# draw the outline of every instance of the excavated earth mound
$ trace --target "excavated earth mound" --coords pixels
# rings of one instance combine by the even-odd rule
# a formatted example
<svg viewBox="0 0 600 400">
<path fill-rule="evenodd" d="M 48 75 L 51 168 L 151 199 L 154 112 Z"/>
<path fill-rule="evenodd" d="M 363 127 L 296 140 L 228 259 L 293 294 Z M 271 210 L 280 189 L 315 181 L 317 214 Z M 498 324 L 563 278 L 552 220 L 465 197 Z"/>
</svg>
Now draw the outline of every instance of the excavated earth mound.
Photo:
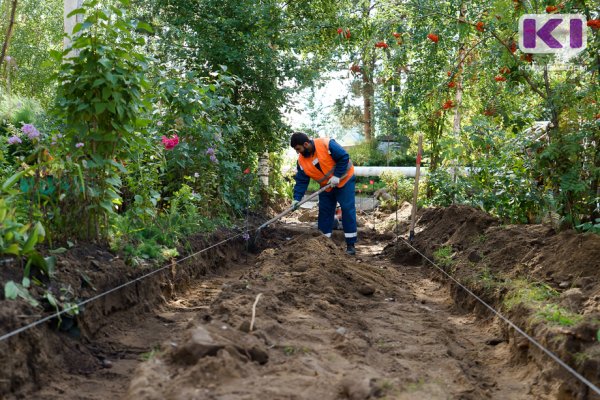
<svg viewBox="0 0 600 400">
<path fill-rule="evenodd" d="M 488 302 L 507 314 L 511 319 L 595 384 L 600 385 L 600 277 L 600 236 L 592 233 L 578 233 L 571 230 L 558 232 L 546 225 L 500 225 L 499 221 L 477 209 L 465 206 L 453 206 L 446 208 L 426 209 L 419 220 L 417 233 L 413 245 L 420 251 L 443 266 L 445 270 Z M 558 398 L 582 398 L 588 395 L 588 389 L 512 331 L 505 330 L 505 335 L 514 347 L 513 355 L 515 359 L 535 361 L 543 370 L 546 380 L 565 379 L 554 395 Z M 423 260 L 403 241 L 387 246 L 385 253 L 394 261 L 406 264 L 419 264 Z M 469 310 L 473 309 L 483 316 L 489 316 L 490 312 L 464 291 L 452 285 L 455 301 Z M 446 249 L 449 256 L 441 257 L 438 249 Z"/>
</svg>

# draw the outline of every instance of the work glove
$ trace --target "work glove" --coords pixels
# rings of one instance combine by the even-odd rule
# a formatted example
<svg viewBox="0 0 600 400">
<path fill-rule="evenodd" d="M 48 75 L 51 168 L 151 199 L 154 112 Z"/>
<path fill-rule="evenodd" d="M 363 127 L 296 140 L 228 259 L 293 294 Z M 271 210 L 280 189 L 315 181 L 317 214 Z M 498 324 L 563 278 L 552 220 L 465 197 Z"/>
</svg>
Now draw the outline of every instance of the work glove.
<svg viewBox="0 0 600 400">
<path fill-rule="evenodd" d="M 340 178 L 335 176 L 332 176 L 328 183 L 332 185 L 332 187 L 336 187 L 340 182 Z"/>
<path fill-rule="evenodd" d="M 292 208 L 294 211 L 298 209 L 299 207 L 299 201 L 297 200 L 293 200 L 292 203 Z"/>
</svg>

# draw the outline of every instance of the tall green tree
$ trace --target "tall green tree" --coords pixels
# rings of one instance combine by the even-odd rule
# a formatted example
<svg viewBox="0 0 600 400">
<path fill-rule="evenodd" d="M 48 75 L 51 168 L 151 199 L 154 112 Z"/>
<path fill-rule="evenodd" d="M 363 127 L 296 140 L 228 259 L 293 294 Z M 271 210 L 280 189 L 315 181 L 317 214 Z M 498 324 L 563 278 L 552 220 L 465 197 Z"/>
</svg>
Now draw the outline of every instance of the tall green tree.
<svg viewBox="0 0 600 400">
<path fill-rule="evenodd" d="M 598 97 L 598 30 L 590 26 L 588 48 L 566 66 L 561 67 L 553 55 L 540 56 L 522 53 L 518 48 L 518 18 L 525 13 L 581 13 L 591 18 L 598 18 L 584 1 L 550 2 L 546 3 L 500 0 L 489 2 L 468 2 L 467 7 L 463 1 L 434 1 L 412 0 L 405 3 L 413 28 L 410 46 L 412 71 L 407 74 L 407 87 L 400 102 L 408 125 L 415 122 L 424 130 L 429 129 L 429 142 L 432 162 L 452 159 L 456 157 L 475 166 L 480 162 L 470 150 L 474 138 L 466 134 L 467 129 L 485 125 L 480 118 L 487 117 L 498 130 L 524 134 L 534 121 L 549 121 L 547 134 L 527 146 L 522 157 L 531 157 L 530 170 L 538 175 L 537 183 L 523 180 L 522 185 L 537 184 L 568 223 L 575 226 L 579 221 L 596 218 L 598 211 L 598 125 L 594 105 Z M 430 124 L 425 117 L 432 112 L 442 120 L 437 124 Z M 429 41 L 423 37 L 426 31 L 430 32 Z M 498 142 L 498 152 L 503 150 Z"/>
<path fill-rule="evenodd" d="M 360 83 L 363 103 L 362 110 L 363 133 L 365 140 L 370 141 L 374 139 L 376 131 L 375 123 L 377 110 L 375 106 L 378 88 L 386 87 L 397 96 L 401 88 L 398 72 L 393 68 L 387 68 L 393 64 L 401 64 L 406 57 L 403 47 L 403 34 L 406 30 L 406 17 L 403 12 L 404 8 L 401 3 L 389 2 L 378 2 L 370 0 L 354 0 L 339 2 L 340 14 L 338 32 L 339 44 L 335 55 L 345 62 L 345 68 L 349 69 Z M 385 129 L 387 134 L 395 132 L 395 127 L 389 125 L 389 120 L 385 114 L 390 114 L 391 120 L 396 123 L 398 115 L 396 104 L 392 97 L 384 95 L 382 90 L 379 94 L 384 100 L 385 106 L 381 109 L 382 119 L 385 123 L 379 130 Z"/>
<path fill-rule="evenodd" d="M 61 50 L 63 45 L 63 0 L 50 0 L 41 2 L 34 0 L 19 0 L 15 16 L 14 23 L 9 43 L 2 37 L 6 46 L 5 56 L 10 56 L 10 64 L 4 63 L 2 67 L 3 87 L 8 88 L 8 78 L 10 80 L 11 93 L 38 99 L 43 104 L 48 105 L 52 100 L 56 86 L 52 75 L 57 65 L 50 55 L 50 50 Z M 5 14 L 0 21 L 0 32 L 6 34 L 10 20 L 10 14 Z M 6 12 L 10 11 L 5 7 L 12 2 L 4 2 L 1 8 Z"/>
<path fill-rule="evenodd" d="M 326 14 L 331 14 L 330 2 L 298 2 L 307 4 L 286 3 L 274 0 L 257 2 L 250 0 L 216 0 L 186 1 L 149 0 L 133 3 L 140 10 L 149 10 L 145 15 L 159 33 L 159 37 L 150 44 L 161 60 L 181 65 L 188 70 L 206 73 L 224 66 L 241 81 L 235 90 L 233 102 L 241 107 L 241 122 L 242 134 L 239 139 L 240 151 L 260 153 L 277 148 L 282 145 L 285 126 L 282 120 L 282 111 L 289 105 L 287 101 L 291 91 L 317 76 L 319 72 L 305 67 L 314 63 L 314 57 L 307 57 L 303 49 L 310 47 L 317 50 L 321 44 L 322 27 L 318 26 L 323 17 L 318 14 L 319 10 Z M 314 29 L 306 29 L 312 25 Z"/>
</svg>

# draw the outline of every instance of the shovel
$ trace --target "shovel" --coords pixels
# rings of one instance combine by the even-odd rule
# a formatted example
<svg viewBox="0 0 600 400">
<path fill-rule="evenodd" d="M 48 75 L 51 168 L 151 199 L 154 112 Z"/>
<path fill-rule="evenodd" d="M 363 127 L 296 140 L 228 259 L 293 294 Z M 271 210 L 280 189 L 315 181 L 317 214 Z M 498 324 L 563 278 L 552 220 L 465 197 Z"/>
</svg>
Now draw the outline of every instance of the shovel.
<svg viewBox="0 0 600 400">
<path fill-rule="evenodd" d="M 313 199 L 323 192 L 333 186 L 331 184 L 327 184 L 314 193 L 302 200 L 294 207 L 290 207 L 264 223 L 257 228 L 254 237 L 249 239 L 249 247 L 250 251 L 255 251 L 257 248 L 256 243 L 260 236 L 261 230 L 266 227 L 272 223 L 277 221 L 293 211 L 303 204 Z"/>
</svg>

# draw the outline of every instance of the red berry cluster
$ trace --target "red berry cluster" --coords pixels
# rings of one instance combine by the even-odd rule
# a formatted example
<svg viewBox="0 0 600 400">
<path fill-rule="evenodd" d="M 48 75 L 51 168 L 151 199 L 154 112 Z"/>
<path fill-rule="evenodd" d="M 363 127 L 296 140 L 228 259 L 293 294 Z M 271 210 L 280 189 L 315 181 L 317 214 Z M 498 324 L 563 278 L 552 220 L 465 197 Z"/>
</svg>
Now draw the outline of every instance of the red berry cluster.
<svg viewBox="0 0 600 400">
<path fill-rule="evenodd" d="M 346 39 L 350 39 L 351 35 L 351 33 L 349 29 L 338 28 L 337 30 L 337 34 L 341 36 Z"/>
<path fill-rule="evenodd" d="M 454 104 L 452 100 L 447 100 L 442 106 L 443 109 L 446 110 L 447 110 L 454 107 Z"/>
<path fill-rule="evenodd" d="M 431 33 L 427 35 L 427 38 L 434 42 L 434 43 L 438 43 L 439 39 L 439 36 L 435 34 Z"/>
</svg>

